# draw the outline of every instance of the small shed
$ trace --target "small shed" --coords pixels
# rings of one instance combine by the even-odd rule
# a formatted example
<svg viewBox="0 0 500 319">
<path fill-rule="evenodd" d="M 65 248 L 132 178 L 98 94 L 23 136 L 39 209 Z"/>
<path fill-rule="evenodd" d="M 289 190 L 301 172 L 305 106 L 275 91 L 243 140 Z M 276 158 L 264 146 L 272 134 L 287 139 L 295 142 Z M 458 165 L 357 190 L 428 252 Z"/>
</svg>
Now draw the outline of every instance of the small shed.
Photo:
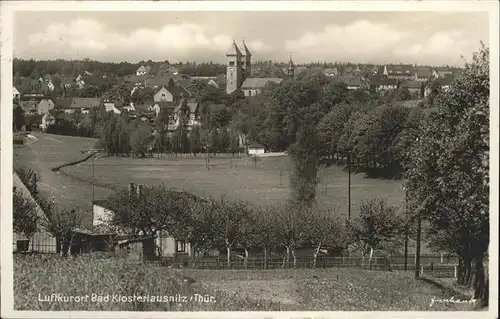
<svg viewBox="0 0 500 319">
<path fill-rule="evenodd" d="M 116 254 L 123 257 L 134 260 L 154 260 L 155 256 L 155 247 L 154 238 L 135 238 L 133 239 L 127 239 L 116 242 L 115 251 Z"/>
<path fill-rule="evenodd" d="M 247 149 L 248 155 L 257 155 L 264 154 L 265 152 L 265 148 L 263 145 L 256 143 L 252 143 L 254 144 L 250 144 Z"/>
</svg>

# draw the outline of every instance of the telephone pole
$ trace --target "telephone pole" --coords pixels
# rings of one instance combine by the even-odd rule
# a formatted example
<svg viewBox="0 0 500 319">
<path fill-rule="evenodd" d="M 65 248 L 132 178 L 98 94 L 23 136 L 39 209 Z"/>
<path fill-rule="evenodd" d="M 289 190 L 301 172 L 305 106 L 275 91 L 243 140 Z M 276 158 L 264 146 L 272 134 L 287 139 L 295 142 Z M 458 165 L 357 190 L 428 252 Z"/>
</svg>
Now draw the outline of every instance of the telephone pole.
<svg viewBox="0 0 500 319">
<path fill-rule="evenodd" d="M 406 216 L 405 225 L 405 233 L 404 252 L 404 269 L 405 273 L 407 271 L 408 261 L 408 243 L 409 239 L 408 228 L 409 227 L 408 222 L 409 213 L 408 210 L 408 191 L 406 187 L 402 187 L 405 191 L 405 212 Z"/>
<path fill-rule="evenodd" d="M 91 154 L 92 166 L 92 207 L 93 207 L 95 199 L 95 165 L 94 156 L 100 152 L 105 151 L 102 149 L 91 149 L 87 150 L 81 152 L 83 153 L 89 153 Z"/>
<path fill-rule="evenodd" d="M 421 216 L 420 209 L 418 210 L 417 221 L 417 230 L 416 247 L 415 274 L 415 278 L 418 279 L 420 275 L 420 261 L 421 241 Z"/>
<path fill-rule="evenodd" d="M 351 216 L 351 153 L 349 150 L 348 157 L 348 220 L 350 220 Z"/>
</svg>

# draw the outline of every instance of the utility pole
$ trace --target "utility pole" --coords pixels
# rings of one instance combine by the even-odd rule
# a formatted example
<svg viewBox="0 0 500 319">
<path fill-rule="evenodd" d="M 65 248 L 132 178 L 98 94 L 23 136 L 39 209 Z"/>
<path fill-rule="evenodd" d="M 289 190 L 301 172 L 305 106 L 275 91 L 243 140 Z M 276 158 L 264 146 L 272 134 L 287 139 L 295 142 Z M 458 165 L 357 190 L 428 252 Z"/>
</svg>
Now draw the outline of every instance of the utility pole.
<svg viewBox="0 0 500 319">
<path fill-rule="evenodd" d="M 351 216 L 351 153 L 349 150 L 348 157 L 348 220 L 350 220 Z"/>
<path fill-rule="evenodd" d="M 409 238 L 408 229 L 409 225 L 408 224 L 408 216 L 409 218 L 408 209 L 408 191 L 406 187 L 404 187 L 405 193 L 405 207 L 406 219 L 405 224 L 406 222 L 405 229 L 405 233 L 404 252 L 404 269 L 405 273 L 407 271 L 408 259 L 408 242 Z"/>
<path fill-rule="evenodd" d="M 417 229 L 416 248 L 416 254 L 415 273 L 415 278 L 418 279 L 420 275 L 420 259 L 421 239 L 421 216 L 420 209 L 418 210 L 417 221 Z"/>
<path fill-rule="evenodd" d="M 92 207 L 93 207 L 95 199 L 95 165 L 94 156 L 100 152 L 105 150 L 101 149 L 90 149 L 85 151 L 82 150 L 81 152 L 84 153 L 89 153 L 91 154 L 92 166 Z"/>
<path fill-rule="evenodd" d="M 95 197 L 95 167 L 94 156 L 92 156 L 92 205 L 94 205 Z"/>
</svg>

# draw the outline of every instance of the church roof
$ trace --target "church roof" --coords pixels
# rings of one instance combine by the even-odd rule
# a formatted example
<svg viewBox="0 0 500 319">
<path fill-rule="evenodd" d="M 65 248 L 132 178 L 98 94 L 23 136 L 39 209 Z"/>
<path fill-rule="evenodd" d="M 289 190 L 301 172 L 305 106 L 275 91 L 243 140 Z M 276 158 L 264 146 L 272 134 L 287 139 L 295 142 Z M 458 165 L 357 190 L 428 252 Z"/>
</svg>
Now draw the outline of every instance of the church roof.
<svg viewBox="0 0 500 319">
<path fill-rule="evenodd" d="M 250 56 L 252 55 L 248 48 L 247 47 L 243 39 L 243 47 L 245 52 L 245 56 Z"/>
<path fill-rule="evenodd" d="M 237 46 L 234 40 L 231 46 L 227 52 L 226 55 L 232 55 L 241 56 L 242 54 L 238 47 Z"/>
<path fill-rule="evenodd" d="M 273 82 L 278 84 L 281 83 L 282 79 L 278 78 L 246 78 L 241 87 L 243 89 L 251 89 L 264 88 L 268 82 Z"/>
</svg>

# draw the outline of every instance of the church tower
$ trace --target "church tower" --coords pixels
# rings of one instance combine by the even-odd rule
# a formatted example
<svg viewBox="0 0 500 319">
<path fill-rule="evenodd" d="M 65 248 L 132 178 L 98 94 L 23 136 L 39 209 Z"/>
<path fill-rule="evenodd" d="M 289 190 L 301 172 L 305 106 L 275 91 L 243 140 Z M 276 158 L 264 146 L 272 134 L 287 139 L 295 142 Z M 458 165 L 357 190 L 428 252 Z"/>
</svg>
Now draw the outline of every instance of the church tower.
<svg viewBox="0 0 500 319">
<path fill-rule="evenodd" d="M 243 50 L 244 48 L 243 60 L 244 78 L 248 78 L 251 77 L 251 59 L 252 55 L 245 43 L 244 38 L 243 41 Z"/>
<path fill-rule="evenodd" d="M 290 52 L 290 57 L 287 72 L 287 76 L 290 78 L 294 78 L 294 74 L 295 66 L 292 60 L 292 56 Z"/>
<path fill-rule="evenodd" d="M 226 54 L 227 61 L 226 72 L 226 93 L 229 94 L 235 91 L 241 87 L 243 77 L 242 60 L 242 54 L 233 40 L 233 42 L 230 48 Z"/>
</svg>

